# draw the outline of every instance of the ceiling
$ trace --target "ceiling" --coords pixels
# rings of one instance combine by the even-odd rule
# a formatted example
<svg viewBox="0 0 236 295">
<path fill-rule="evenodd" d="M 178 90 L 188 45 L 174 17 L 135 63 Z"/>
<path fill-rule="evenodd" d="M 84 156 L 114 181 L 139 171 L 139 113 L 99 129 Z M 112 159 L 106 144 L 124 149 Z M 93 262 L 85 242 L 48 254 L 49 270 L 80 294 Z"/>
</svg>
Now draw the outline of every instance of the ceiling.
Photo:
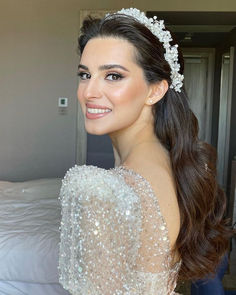
<svg viewBox="0 0 236 295">
<path fill-rule="evenodd" d="M 236 12 L 178 12 L 152 11 L 148 11 L 147 14 L 148 17 L 152 17 L 155 15 L 160 19 L 164 19 L 166 27 L 172 32 L 173 32 L 181 46 L 196 46 L 215 47 L 222 43 L 229 34 L 234 30 L 236 30 Z"/>
<path fill-rule="evenodd" d="M 229 25 L 236 26 L 236 12 L 175 12 L 153 11 L 148 11 L 147 14 L 148 17 L 151 17 L 155 15 L 160 19 L 164 19 L 166 24 L 171 25 Z"/>
</svg>

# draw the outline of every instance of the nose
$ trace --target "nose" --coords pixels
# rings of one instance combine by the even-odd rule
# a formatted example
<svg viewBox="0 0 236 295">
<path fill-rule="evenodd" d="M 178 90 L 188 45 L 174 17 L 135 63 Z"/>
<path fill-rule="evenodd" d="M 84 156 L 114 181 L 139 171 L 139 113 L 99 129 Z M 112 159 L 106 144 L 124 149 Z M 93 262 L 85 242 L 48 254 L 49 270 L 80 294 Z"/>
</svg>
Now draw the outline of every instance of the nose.
<svg viewBox="0 0 236 295">
<path fill-rule="evenodd" d="M 100 98 L 101 96 L 101 88 L 99 84 L 99 82 L 96 78 L 92 78 L 92 76 L 86 83 L 84 90 L 84 94 L 83 92 L 85 98 L 88 99 Z"/>
</svg>

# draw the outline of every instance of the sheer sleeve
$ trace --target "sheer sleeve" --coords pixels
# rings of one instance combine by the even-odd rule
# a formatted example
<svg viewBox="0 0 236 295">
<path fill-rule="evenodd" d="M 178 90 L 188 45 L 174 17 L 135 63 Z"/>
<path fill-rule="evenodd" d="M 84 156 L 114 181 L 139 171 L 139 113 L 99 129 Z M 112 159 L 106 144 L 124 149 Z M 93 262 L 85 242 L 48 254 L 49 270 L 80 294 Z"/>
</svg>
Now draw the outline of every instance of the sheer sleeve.
<svg viewBox="0 0 236 295">
<path fill-rule="evenodd" d="M 81 295 L 89 294 L 98 295 L 118 295 L 125 294 L 134 295 L 141 294 L 139 288 L 139 284 L 136 280 L 136 266 L 138 251 L 140 247 L 139 238 L 142 225 L 141 216 L 141 204 L 138 195 L 119 177 L 102 169 L 90 166 L 76 166 L 68 172 L 63 182 L 60 196 L 62 207 L 61 236 L 59 266 L 60 283 L 72 294 Z"/>
</svg>

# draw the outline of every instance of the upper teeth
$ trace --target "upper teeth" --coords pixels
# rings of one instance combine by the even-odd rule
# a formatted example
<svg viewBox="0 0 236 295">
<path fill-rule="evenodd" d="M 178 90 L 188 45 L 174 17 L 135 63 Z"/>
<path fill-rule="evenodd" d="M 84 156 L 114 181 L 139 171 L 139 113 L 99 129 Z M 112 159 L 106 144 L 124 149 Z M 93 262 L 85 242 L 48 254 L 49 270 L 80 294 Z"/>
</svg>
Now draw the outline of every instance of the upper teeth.
<svg viewBox="0 0 236 295">
<path fill-rule="evenodd" d="M 101 109 L 91 108 L 87 108 L 88 113 L 102 113 L 109 112 L 112 110 L 108 109 Z"/>
</svg>

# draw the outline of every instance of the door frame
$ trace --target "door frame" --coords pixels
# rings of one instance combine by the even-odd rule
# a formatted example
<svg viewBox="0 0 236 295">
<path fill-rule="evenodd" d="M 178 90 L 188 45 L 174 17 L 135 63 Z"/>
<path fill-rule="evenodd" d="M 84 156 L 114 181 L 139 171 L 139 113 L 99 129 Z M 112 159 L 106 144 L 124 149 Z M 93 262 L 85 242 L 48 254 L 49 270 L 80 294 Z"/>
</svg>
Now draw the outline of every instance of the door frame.
<svg viewBox="0 0 236 295">
<path fill-rule="evenodd" d="M 206 105 L 206 135 L 205 140 L 209 143 L 211 144 L 212 122 L 213 99 L 214 79 L 215 54 L 215 49 L 213 48 L 189 48 L 185 47 L 187 48 L 182 48 L 182 50 L 184 58 L 186 57 L 195 58 L 208 58 L 207 74 Z"/>
<path fill-rule="evenodd" d="M 232 45 L 227 52 L 226 50 L 222 55 L 222 61 L 225 54 L 229 53 L 230 57 L 229 72 L 229 79 L 227 87 L 227 97 L 225 101 L 222 95 L 222 86 L 223 80 L 222 78 L 223 68 L 221 68 L 221 80 L 220 95 L 219 118 L 218 125 L 219 123 L 218 134 L 217 148 L 218 158 L 218 181 L 225 192 L 226 192 L 227 188 L 228 169 L 229 159 L 229 155 L 230 133 L 231 111 L 232 101 L 233 79 L 234 65 L 234 53 L 235 49 Z M 226 107 L 224 109 L 222 106 L 223 103 L 226 103 Z M 224 125 L 225 129 L 220 128 L 220 124 Z"/>
</svg>

